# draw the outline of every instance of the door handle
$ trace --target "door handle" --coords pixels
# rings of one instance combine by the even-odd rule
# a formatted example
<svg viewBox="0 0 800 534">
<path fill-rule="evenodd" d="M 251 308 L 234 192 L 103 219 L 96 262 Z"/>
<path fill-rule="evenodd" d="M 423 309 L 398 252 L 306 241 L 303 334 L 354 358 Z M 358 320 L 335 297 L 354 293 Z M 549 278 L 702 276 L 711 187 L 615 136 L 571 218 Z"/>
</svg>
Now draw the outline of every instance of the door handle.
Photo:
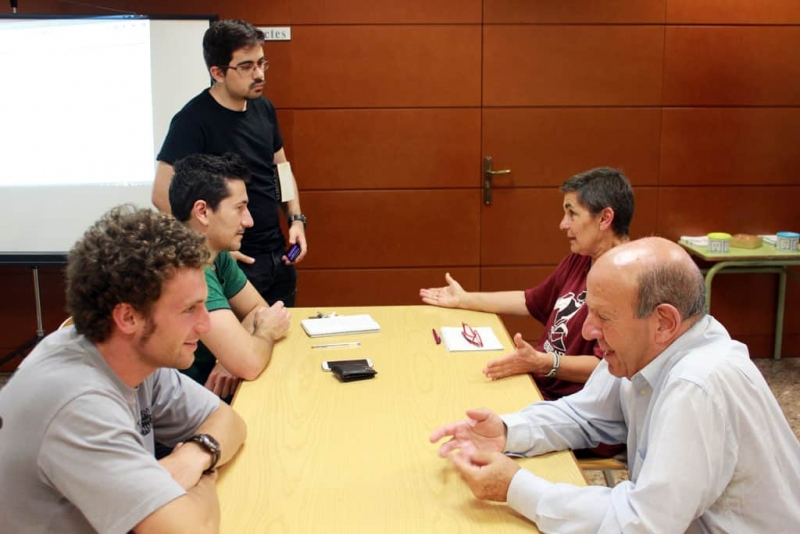
<svg viewBox="0 0 800 534">
<path fill-rule="evenodd" d="M 496 175 L 505 175 L 511 173 L 511 169 L 493 170 L 493 160 L 491 156 L 487 156 L 484 158 L 483 173 L 483 203 L 488 206 L 492 204 L 492 199 L 493 177 Z"/>
</svg>

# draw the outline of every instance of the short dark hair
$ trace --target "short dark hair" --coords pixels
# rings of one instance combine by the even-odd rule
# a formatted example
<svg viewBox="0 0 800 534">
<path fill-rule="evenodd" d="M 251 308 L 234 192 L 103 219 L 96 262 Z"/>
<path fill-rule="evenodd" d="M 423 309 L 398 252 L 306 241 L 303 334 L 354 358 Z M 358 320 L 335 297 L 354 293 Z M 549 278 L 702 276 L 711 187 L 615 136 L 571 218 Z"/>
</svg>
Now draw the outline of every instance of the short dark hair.
<svg viewBox="0 0 800 534">
<path fill-rule="evenodd" d="M 614 217 L 611 228 L 618 237 L 628 237 L 629 229 L 634 212 L 634 194 L 629 181 L 620 170 L 607 167 L 598 167 L 573 176 L 563 183 L 560 189 L 563 193 L 576 192 L 578 202 L 589 210 L 595 216 L 608 206 L 614 210 Z"/>
<path fill-rule="evenodd" d="M 698 268 L 693 265 L 689 268 L 683 263 L 656 264 L 653 268 L 644 269 L 638 276 L 638 288 L 634 305 L 637 318 L 641 319 L 650 315 L 659 304 L 670 304 L 678 310 L 684 320 L 700 315 L 705 314 L 705 284 L 704 279 Z"/>
<path fill-rule="evenodd" d="M 255 46 L 262 46 L 265 40 L 265 34 L 260 30 L 244 20 L 232 20 L 215 21 L 204 34 L 203 43 L 203 53 L 206 64 L 209 69 L 214 66 L 225 66 L 229 64 L 235 51 L 244 48 L 249 48 Z"/>
<path fill-rule="evenodd" d="M 112 209 L 90 227 L 71 249 L 66 270 L 67 308 L 73 318 L 76 330 L 94 342 L 104 342 L 112 332 L 113 321 L 112 312 L 118 304 L 127 303 L 147 317 L 152 306 L 160 297 L 164 283 L 172 278 L 179 269 L 202 269 L 211 258 L 203 237 L 179 222 L 170 215 L 128 205 L 123 205 Z"/>
<path fill-rule="evenodd" d="M 193 154 L 175 162 L 174 167 L 175 173 L 169 186 L 169 201 L 173 215 L 181 222 L 189 221 L 194 204 L 199 200 L 204 200 L 212 212 L 216 210 L 222 200 L 231 195 L 226 183 L 226 179 L 237 179 L 248 183 L 250 179 L 250 172 L 243 159 L 235 153 L 226 153 L 221 156 L 202 154 Z"/>
</svg>

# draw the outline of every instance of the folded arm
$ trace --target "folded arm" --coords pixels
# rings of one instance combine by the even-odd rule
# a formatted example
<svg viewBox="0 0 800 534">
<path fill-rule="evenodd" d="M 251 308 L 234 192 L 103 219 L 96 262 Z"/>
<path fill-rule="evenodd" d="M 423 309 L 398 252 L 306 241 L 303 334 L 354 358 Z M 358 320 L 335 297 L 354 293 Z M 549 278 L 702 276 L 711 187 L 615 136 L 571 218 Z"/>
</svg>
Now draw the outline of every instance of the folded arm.
<svg viewBox="0 0 800 534">
<path fill-rule="evenodd" d="M 240 292 L 229 300 L 230 309 L 213 310 L 210 314 L 211 330 L 200 337 L 202 341 L 214 355 L 222 366 L 234 375 L 245 380 L 254 380 L 266 367 L 271 357 L 274 344 L 286 334 L 290 323 L 290 314 L 280 301 L 270 308 L 248 280 Z"/>
<path fill-rule="evenodd" d="M 130 407 L 116 394 L 110 393 L 107 388 L 81 395 L 66 405 L 52 421 L 42 442 L 39 459 L 41 473 L 63 497 L 78 509 L 98 532 L 126 532 L 132 529 L 137 532 L 217 532 L 219 523 L 219 513 L 213 477 L 204 476 L 188 491 L 156 461 L 151 451 L 144 447 L 139 430 L 131 421 Z M 244 433 L 229 440 L 225 428 L 243 426 L 241 420 L 232 423 L 222 416 L 223 423 L 214 422 L 212 428 L 226 444 L 231 455 L 240 445 Z"/>
<path fill-rule="evenodd" d="M 220 402 L 219 408 L 208 417 L 198 428 L 195 433 L 202 434 L 208 434 L 212 436 L 220 443 L 221 453 L 217 466 L 221 466 L 228 462 L 238 451 L 246 438 L 247 432 L 246 424 L 239 414 L 224 402 Z"/>
<path fill-rule="evenodd" d="M 133 529 L 137 534 L 146 533 L 218 532 L 220 517 L 219 504 L 216 491 L 216 472 L 203 474 L 210 464 L 213 455 L 194 441 L 190 441 L 180 445 L 168 456 L 159 462 L 186 491 L 184 495 L 166 504 L 148 516 Z M 238 451 L 246 438 L 246 426 L 242 418 L 227 404 L 220 402 L 218 408 L 196 429 L 195 434 L 208 434 L 219 442 L 221 453 L 217 466 L 225 465 Z"/>
<path fill-rule="evenodd" d="M 208 475 L 203 475 L 198 483 L 187 491 L 186 494 L 166 504 L 149 515 L 132 530 L 136 534 L 181 534 L 186 532 L 215 534 L 219 532 L 220 524 L 220 515 L 219 502 L 216 490 L 216 472 Z"/>
<path fill-rule="evenodd" d="M 216 465 L 217 467 L 225 464 L 236 454 L 246 438 L 246 426 L 242 418 L 227 404 L 219 401 L 219 407 L 209 415 L 206 419 L 192 434 L 207 434 L 213 437 L 220 445 L 221 455 Z M 200 482 L 203 472 L 208 469 L 212 462 L 214 456 L 198 443 L 194 441 L 187 441 L 176 446 L 173 452 L 159 462 L 185 490 L 189 490 Z"/>
</svg>

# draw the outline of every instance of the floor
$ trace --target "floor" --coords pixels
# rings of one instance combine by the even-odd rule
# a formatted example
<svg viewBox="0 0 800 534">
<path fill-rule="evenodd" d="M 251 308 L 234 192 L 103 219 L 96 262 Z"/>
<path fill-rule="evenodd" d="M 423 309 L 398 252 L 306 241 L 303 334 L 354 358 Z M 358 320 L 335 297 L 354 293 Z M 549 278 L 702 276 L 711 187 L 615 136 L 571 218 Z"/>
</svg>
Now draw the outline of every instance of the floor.
<svg viewBox="0 0 800 534">
<path fill-rule="evenodd" d="M 781 407 L 790 425 L 800 440 L 800 358 L 787 358 L 782 360 L 758 359 L 754 361 L 764 375 Z M 599 485 L 606 485 L 601 471 L 590 471 L 585 473 L 590 484 Z M 627 478 L 627 473 L 623 471 L 614 471 L 615 479 L 618 482 Z M 10 375 L 0 373 L 0 388 L 6 383 Z"/>
</svg>

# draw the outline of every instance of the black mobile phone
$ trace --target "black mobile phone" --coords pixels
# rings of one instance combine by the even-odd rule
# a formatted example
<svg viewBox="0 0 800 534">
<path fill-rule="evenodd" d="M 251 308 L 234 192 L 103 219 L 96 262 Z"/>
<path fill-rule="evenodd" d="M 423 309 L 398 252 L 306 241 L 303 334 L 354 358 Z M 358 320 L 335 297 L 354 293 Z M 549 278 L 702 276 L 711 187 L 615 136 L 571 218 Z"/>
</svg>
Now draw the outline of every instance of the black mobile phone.
<svg viewBox="0 0 800 534">
<path fill-rule="evenodd" d="M 286 256 L 290 262 L 294 262 L 302 250 L 298 244 L 294 244 L 285 252 Z"/>
<path fill-rule="evenodd" d="M 324 361 L 322 363 L 322 369 L 325 371 L 330 371 L 332 366 L 338 364 L 353 364 L 362 365 L 371 368 L 373 367 L 373 363 L 371 359 L 359 359 L 357 360 L 346 360 Z"/>
</svg>

